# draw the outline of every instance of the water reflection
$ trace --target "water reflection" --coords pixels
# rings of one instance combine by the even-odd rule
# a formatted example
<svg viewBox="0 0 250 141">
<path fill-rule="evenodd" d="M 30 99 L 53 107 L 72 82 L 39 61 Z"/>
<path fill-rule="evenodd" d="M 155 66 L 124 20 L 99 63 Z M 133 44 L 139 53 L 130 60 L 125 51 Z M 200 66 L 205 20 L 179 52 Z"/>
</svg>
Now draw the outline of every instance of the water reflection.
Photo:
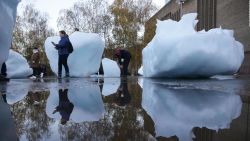
<svg viewBox="0 0 250 141">
<path fill-rule="evenodd" d="M 102 95 L 107 96 L 115 93 L 115 91 L 116 93 L 121 83 L 121 79 L 119 78 L 105 78 L 103 79 L 102 88 Z"/>
<path fill-rule="evenodd" d="M 103 80 L 81 79 L 65 79 L 40 82 L 24 81 L 10 81 L 10 83 L 0 85 L 2 94 L 1 101 L 3 104 L 5 100 L 11 104 L 11 108 L 16 126 L 16 130 L 19 140 L 23 141 L 44 140 L 48 141 L 67 140 L 94 140 L 98 141 L 107 140 L 113 141 L 128 140 L 134 140 L 139 141 L 150 140 L 173 140 L 188 141 L 197 135 L 197 140 L 204 140 L 203 136 L 209 135 L 218 137 L 214 130 L 229 128 L 232 121 L 235 117 L 238 123 L 230 129 L 230 137 L 235 135 L 234 131 L 243 128 L 237 125 L 245 124 L 242 120 L 237 120 L 240 114 L 242 103 L 238 95 L 231 94 L 227 91 L 214 90 L 192 87 L 185 82 L 185 86 L 177 80 L 173 81 L 159 81 L 147 79 L 140 79 L 140 84 L 143 88 L 142 90 L 137 83 L 137 79 L 132 78 L 126 79 L 117 79 L 112 78 Z M 245 117 L 249 115 L 245 104 Z M 228 133 L 228 130 L 220 130 L 220 132 Z M 220 137 L 228 136 L 225 134 L 220 134 Z M 220 141 L 229 139 L 219 138 Z M 211 83 L 207 81 L 203 85 Z M 4 121 L 9 124 L 10 121 Z M 245 134 L 236 134 L 240 136 Z M 2 108 L 1 110 L 8 109 Z M 213 140 L 212 138 L 207 140 Z"/>
<path fill-rule="evenodd" d="M 50 95 L 47 101 L 46 110 L 47 115 L 52 118 L 59 120 L 62 120 L 62 114 L 64 115 L 66 120 L 69 120 L 69 114 L 71 120 L 76 123 L 84 122 L 89 121 L 97 121 L 103 117 L 104 113 L 104 106 L 101 95 L 100 88 L 96 83 L 87 81 L 72 81 L 69 83 L 63 83 L 59 86 L 52 86 L 50 90 Z M 54 112 L 56 106 L 57 108 L 58 104 L 60 105 L 61 102 L 61 107 L 64 107 L 65 110 L 61 110 L 61 112 Z M 55 89 L 60 86 L 59 94 L 58 95 L 58 90 Z M 66 89 L 63 92 L 62 89 Z M 81 83 L 85 82 L 84 85 Z M 66 112 L 67 114 L 64 113 Z"/>
<path fill-rule="evenodd" d="M 142 106 L 151 117 L 155 124 L 155 128 L 156 136 L 169 137 L 176 135 L 180 141 L 191 141 L 194 136 L 192 131 L 194 127 L 206 127 L 209 129 L 217 130 L 222 129 L 229 128 L 231 121 L 239 116 L 241 111 L 242 103 L 240 96 L 228 93 L 218 91 L 204 90 L 195 89 L 171 88 L 164 84 L 158 83 L 154 80 L 145 79 L 143 83 Z"/>
<path fill-rule="evenodd" d="M 19 101 L 20 101 L 25 98 L 28 93 L 30 85 L 29 83 L 25 83 L 18 81 L 11 81 L 8 83 L 6 83 L 2 85 L 1 86 L 2 93 L 6 94 L 6 102 L 9 104 L 13 104 Z"/>
<path fill-rule="evenodd" d="M 114 95 L 113 97 L 114 101 L 115 104 L 119 106 L 125 106 L 129 104 L 131 100 L 131 98 L 128 88 L 128 84 L 126 83 L 121 83 L 117 91 Z"/>
<path fill-rule="evenodd" d="M 19 137 L 19 140 L 27 140 L 31 141 L 36 140 L 43 140 L 50 137 L 52 133 L 50 129 L 50 125 L 54 122 L 54 120 L 47 117 L 45 111 L 46 101 L 48 97 L 49 93 L 47 92 L 42 92 L 30 91 L 26 97 L 20 101 L 16 103 L 11 106 L 11 110 L 13 113 L 13 117 L 14 117 L 17 130 L 16 131 Z"/>
<path fill-rule="evenodd" d="M 60 89 L 58 93 L 59 93 L 59 104 L 55 109 L 53 112 L 54 115 L 55 113 L 59 112 L 61 116 L 61 124 L 63 124 L 63 125 L 67 123 L 67 121 L 69 121 L 70 116 L 73 110 L 74 106 L 69 100 L 68 97 L 68 89 Z"/>
<path fill-rule="evenodd" d="M 3 94 L 1 91 L 0 93 L 1 97 L 0 98 L 0 115 L 1 113 L 0 120 L 0 139 L 1 141 L 10 140 L 17 140 L 18 138 L 16 133 L 16 129 L 14 123 L 14 122 L 10 108 L 8 104 L 7 103 L 6 98 L 6 94 Z"/>
<path fill-rule="evenodd" d="M 2 94 L 2 98 L 5 103 L 7 103 L 6 94 Z"/>
</svg>

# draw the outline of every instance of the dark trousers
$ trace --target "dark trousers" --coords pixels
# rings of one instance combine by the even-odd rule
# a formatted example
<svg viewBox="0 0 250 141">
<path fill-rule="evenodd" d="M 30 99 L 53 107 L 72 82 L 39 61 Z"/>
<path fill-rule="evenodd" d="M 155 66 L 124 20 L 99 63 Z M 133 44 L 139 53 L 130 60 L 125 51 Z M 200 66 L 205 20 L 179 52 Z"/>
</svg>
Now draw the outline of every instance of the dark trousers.
<svg viewBox="0 0 250 141">
<path fill-rule="evenodd" d="M 130 75 L 128 73 L 128 68 L 130 60 L 126 60 L 123 64 L 122 66 L 124 67 L 121 69 L 121 75 L 124 76 Z"/>
<path fill-rule="evenodd" d="M 67 62 L 68 58 L 69 55 L 67 54 L 63 55 L 59 55 L 58 66 L 58 75 L 61 76 L 62 74 L 62 65 L 63 65 L 65 69 L 66 75 L 69 75 L 69 70 Z"/>
<path fill-rule="evenodd" d="M 33 75 L 35 76 L 39 76 L 40 74 L 40 69 L 38 68 L 32 68 L 33 70 Z"/>
<path fill-rule="evenodd" d="M 101 65 L 99 69 L 99 74 L 102 75 L 104 74 L 103 66 L 101 62 Z"/>
<path fill-rule="evenodd" d="M 1 69 L 1 75 L 5 76 L 6 78 L 7 74 L 7 68 L 5 63 L 3 63 Z"/>
</svg>

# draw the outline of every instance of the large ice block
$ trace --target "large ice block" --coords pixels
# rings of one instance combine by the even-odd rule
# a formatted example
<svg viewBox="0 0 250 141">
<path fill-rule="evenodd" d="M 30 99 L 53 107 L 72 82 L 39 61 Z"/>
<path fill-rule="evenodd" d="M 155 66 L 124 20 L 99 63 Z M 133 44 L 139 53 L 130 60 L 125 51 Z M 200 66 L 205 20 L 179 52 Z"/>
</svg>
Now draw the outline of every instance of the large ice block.
<svg viewBox="0 0 250 141">
<path fill-rule="evenodd" d="M 180 21 L 178 22 L 171 20 L 161 21 L 157 21 L 157 25 L 156 34 L 152 40 L 143 51 L 143 75 L 146 77 L 168 77 L 172 78 L 179 77 L 210 77 L 216 75 L 230 75 L 236 73 L 239 69 L 243 61 L 244 57 L 244 50 L 243 45 L 239 42 L 234 39 L 234 30 L 225 30 L 220 28 L 212 29 L 208 31 L 202 31 L 198 32 L 194 29 L 198 21 L 196 19 L 197 15 L 198 14 L 194 13 L 184 15 Z"/>
<path fill-rule="evenodd" d="M 90 33 L 75 32 L 69 36 L 70 39 L 74 48 L 74 52 L 69 56 L 68 61 L 69 68 L 70 72 L 71 77 L 87 77 L 98 72 L 101 62 L 104 49 L 104 43 L 101 38 L 98 34 Z M 52 70 L 56 75 L 58 72 L 58 53 L 57 51 L 51 43 L 52 41 L 56 43 L 60 40 L 60 36 L 53 36 L 55 37 L 50 37 L 46 39 L 45 44 L 45 50 Z M 64 69 L 63 67 L 63 74 L 65 74 Z"/>
</svg>

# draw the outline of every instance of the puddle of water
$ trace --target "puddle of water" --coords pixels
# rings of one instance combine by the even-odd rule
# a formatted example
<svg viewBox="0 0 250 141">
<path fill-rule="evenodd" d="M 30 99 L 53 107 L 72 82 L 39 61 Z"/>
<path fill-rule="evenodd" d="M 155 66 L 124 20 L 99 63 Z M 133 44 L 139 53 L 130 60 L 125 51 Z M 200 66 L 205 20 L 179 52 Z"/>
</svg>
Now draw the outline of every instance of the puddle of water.
<svg viewBox="0 0 250 141">
<path fill-rule="evenodd" d="M 120 79 L 113 78 L 97 79 L 89 79 L 65 79 L 58 81 L 55 79 L 46 79 L 41 81 L 21 80 L 12 80 L 8 83 L 1 83 L 0 88 L 2 95 L 1 105 L 0 132 L 0 140 L 12 140 L 17 138 L 22 141 L 47 140 L 45 141 L 66 140 L 86 140 L 103 141 L 107 140 L 116 141 L 128 140 L 139 141 L 149 140 L 172 141 L 236 141 L 247 141 L 250 139 L 249 106 L 249 95 L 247 92 L 248 85 L 250 80 L 232 79 L 220 80 L 216 79 L 204 80 L 158 80 L 138 78 Z"/>
</svg>

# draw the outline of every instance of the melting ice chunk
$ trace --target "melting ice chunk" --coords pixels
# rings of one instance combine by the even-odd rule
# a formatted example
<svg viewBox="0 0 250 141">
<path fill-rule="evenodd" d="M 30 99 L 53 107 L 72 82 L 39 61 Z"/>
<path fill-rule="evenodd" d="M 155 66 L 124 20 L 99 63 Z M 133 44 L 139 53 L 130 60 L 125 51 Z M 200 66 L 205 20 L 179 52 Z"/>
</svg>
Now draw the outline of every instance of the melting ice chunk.
<svg viewBox="0 0 250 141">
<path fill-rule="evenodd" d="M 6 60 L 7 72 L 8 78 L 24 78 L 30 76 L 28 75 L 32 75 L 33 71 L 30 67 L 26 59 L 20 54 L 12 50 L 9 51 L 9 56 L 7 62 Z"/>
<path fill-rule="evenodd" d="M 233 31 L 229 30 L 225 30 L 220 28 L 210 30 L 206 32 L 205 31 L 197 32 L 195 29 L 197 22 L 196 18 L 198 14 L 194 13 L 184 15 L 180 21 L 178 22 L 170 20 L 162 21 L 158 21 L 157 24 L 156 35 L 143 51 L 143 73 L 145 77 L 210 77 L 216 75 L 230 75 L 236 73 L 240 67 L 243 61 L 244 57 L 244 50 L 243 46 L 240 42 L 236 41 L 233 35 Z"/>
</svg>

